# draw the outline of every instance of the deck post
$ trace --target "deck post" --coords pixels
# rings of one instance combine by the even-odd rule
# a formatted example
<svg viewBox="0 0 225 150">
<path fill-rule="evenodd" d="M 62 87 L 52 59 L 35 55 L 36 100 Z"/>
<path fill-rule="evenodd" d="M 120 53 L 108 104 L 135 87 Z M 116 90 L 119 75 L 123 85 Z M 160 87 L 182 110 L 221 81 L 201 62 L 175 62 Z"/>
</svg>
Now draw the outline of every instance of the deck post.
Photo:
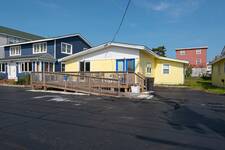
<svg viewBox="0 0 225 150">
<path fill-rule="evenodd" d="M 91 94 L 91 77 L 89 75 L 88 79 L 89 89 L 89 94 Z"/>
<path fill-rule="evenodd" d="M 120 81 L 118 77 L 117 86 L 118 92 L 118 96 L 120 96 Z"/>
<path fill-rule="evenodd" d="M 31 89 L 34 90 L 33 81 L 33 76 L 32 78 L 33 74 L 31 71 L 30 76 L 30 81 Z"/>
<path fill-rule="evenodd" d="M 45 90 L 47 90 L 46 81 L 46 77 L 45 72 L 42 72 L 43 76 L 44 89 Z"/>
</svg>

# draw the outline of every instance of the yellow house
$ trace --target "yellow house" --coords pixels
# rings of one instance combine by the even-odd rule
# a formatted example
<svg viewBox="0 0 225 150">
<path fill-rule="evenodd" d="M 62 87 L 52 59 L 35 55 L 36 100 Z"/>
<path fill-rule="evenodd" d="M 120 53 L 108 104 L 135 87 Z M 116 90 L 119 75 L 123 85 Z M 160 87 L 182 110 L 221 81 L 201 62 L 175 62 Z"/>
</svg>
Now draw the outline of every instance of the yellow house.
<svg viewBox="0 0 225 150">
<path fill-rule="evenodd" d="M 154 77 L 154 84 L 158 84 L 177 85 L 184 83 L 185 65 L 189 62 L 160 56 L 155 53 L 145 46 L 119 43 L 106 43 L 108 44 L 103 44 L 75 54 L 65 57 L 59 60 L 65 67 L 65 72 L 77 72 L 81 71 L 88 72 L 132 72 L 136 73 L 141 74 L 146 77 Z"/>
<path fill-rule="evenodd" d="M 225 56 L 221 56 L 221 57 L 212 62 L 212 84 L 219 87 L 225 87 Z"/>
</svg>

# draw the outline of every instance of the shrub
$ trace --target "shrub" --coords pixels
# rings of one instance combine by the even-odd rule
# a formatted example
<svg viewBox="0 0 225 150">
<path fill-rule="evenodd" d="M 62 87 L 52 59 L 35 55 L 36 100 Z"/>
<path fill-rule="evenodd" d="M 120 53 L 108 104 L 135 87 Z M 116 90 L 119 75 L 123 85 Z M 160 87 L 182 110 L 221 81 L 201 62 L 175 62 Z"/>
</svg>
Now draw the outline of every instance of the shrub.
<svg viewBox="0 0 225 150">
<path fill-rule="evenodd" d="M 28 73 L 23 73 L 18 75 L 18 79 L 17 84 L 22 85 L 29 85 L 30 83 L 30 74 Z"/>
<path fill-rule="evenodd" d="M 0 73 L 0 80 L 2 80 L 6 79 L 6 74 L 4 73 Z"/>
</svg>

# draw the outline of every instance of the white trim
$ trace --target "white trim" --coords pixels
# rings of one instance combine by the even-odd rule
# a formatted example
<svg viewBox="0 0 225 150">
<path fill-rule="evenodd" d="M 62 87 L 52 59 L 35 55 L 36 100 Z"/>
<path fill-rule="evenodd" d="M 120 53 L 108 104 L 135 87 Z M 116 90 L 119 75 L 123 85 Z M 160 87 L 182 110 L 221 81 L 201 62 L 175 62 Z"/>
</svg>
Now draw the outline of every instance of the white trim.
<svg viewBox="0 0 225 150">
<path fill-rule="evenodd" d="M 132 45 L 120 43 L 105 43 L 107 44 L 103 44 L 96 47 L 91 48 L 87 50 L 79 52 L 75 54 L 73 54 L 69 56 L 59 59 L 59 62 L 67 61 L 68 60 L 91 53 L 110 47 L 114 46 L 116 47 L 120 47 L 133 49 L 138 50 L 143 50 L 148 53 L 154 56 L 159 59 L 171 61 L 183 63 L 188 64 L 188 61 L 181 60 L 175 59 L 164 57 L 158 55 L 152 51 L 147 47 L 140 45 Z"/>
<path fill-rule="evenodd" d="M 51 40 L 55 40 L 65 38 L 73 37 L 78 36 L 79 37 L 87 43 L 85 44 L 88 44 L 91 48 L 92 46 L 92 44 L 80 34 L 69 34 L 71 35 L 67 35 L 56 37 L 46 39 L 36 40 L 25 42 L 18 43 L 12 44 L 8 44 L 0 46 L 1 47 L 12 46 L 26 44 L 35 43 L 42 42 L 46 42 Z"/>
<path fill-rule="evenodd" d="M 47 53 L 47 51 L 48 47 L 47 42 L 40 42 L 38 43 L 33 43 L 32 46 L 33 54 L 36 54 Z M 34 49 L 34 45 L 46 45 L 46 48 L 45 46 L 43 52 L 35 52 Z"/>
<path fill-rule="evenodd" d="M 196 54 L 198 55 L 202 54 L 202 49 L 196 49 Z"/>
<path fill-rule="evenodd" d="M 7 65 L 5 63 L 1 63 L 0 64 L 0 72 L 2 73 L 6 73 L 6 72 Z M 5 68 L 4 69 L 5 71 L 2 71 L 2 68 Z M 1 66 L 3 66 L 3 65 L 4 64 L 4 67 Z"/>
<path fill-rule="evenodd" d="M 177 51 L 183 50 L 196 49 L 208 49 L 208 46 L 203 46 L 199 47 L 193 47 L 179 48 L 174 49 Z"/>
<path fill-rule="evenodd" d="M 12 46 L 11 48 L 10 46 L 9 55 L 10 56 L 20 56 L 21 54 L 21 46 Z M 12 54 L 12 48 L 19 48 L 18 51 L 19 49 L 19 54 Z"/>
<path fill-rule="evenodd" d="M 196 61 L 196 65 L 200 65 L 202 62 L 201 58 L 197 58 Z M 201 63 L 198 63 L 198 61 L 199 59 L 200 61 L 199 62 Z"/>
<path fill-rule="evenodd" d="M 162 74 L 165 75 L 169 75 L 170 73 L 170 64 L 166 63 L 167 64 L 162 64 Z M 168 65 L 168 68 L 169 72 L 168 73 L 164 73 L 164 65 Z"/>
<path fill-rule="evenodd" d="M 54 57 L 56 60 L 56 40 L 54 40 Z"/>
<path fill-rule="evenodd" d="M 61 53 L 64 54 L 70 54 L 70 56 L 73 52 L 73 45 L 68 43 L 62 42 L 61 43 Z M 66 52 L 62 52 L 62 45 L 65 44 L 66 48 Z M 67 51 L 68 46 L 72 46 L 71 47 L 70 53 L 68 53 L 68 49 Z"/>
</svg>

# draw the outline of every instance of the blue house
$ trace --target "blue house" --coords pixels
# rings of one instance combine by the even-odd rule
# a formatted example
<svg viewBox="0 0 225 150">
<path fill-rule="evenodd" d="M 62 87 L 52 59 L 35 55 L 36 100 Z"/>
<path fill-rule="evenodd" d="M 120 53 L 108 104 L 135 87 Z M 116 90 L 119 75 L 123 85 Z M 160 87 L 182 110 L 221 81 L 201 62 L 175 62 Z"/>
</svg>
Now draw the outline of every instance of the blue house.
<svg viewBox="0 0 225 150">
<path fill-rule="evenodd" d="M 83 37 L 79 34 L 75 34 L 71 35 L 68 35 L 52 38 L 37 40 L 20 43 L 15 44 L 3 45 L 5 56 L 3 59 L 0 59 L 0 74 L 2 78 L 13 79 L 17 80 L 19 76 L 23 75 L 24 73 L 37 72 L 43 72 L 41 71 L 50 72 L 64 72 L 65 65 L 59 62 L 58 63 L 58 59 L 65 57 L 84 50 L 91 48 L 90 43 Z"/>
</svg>

